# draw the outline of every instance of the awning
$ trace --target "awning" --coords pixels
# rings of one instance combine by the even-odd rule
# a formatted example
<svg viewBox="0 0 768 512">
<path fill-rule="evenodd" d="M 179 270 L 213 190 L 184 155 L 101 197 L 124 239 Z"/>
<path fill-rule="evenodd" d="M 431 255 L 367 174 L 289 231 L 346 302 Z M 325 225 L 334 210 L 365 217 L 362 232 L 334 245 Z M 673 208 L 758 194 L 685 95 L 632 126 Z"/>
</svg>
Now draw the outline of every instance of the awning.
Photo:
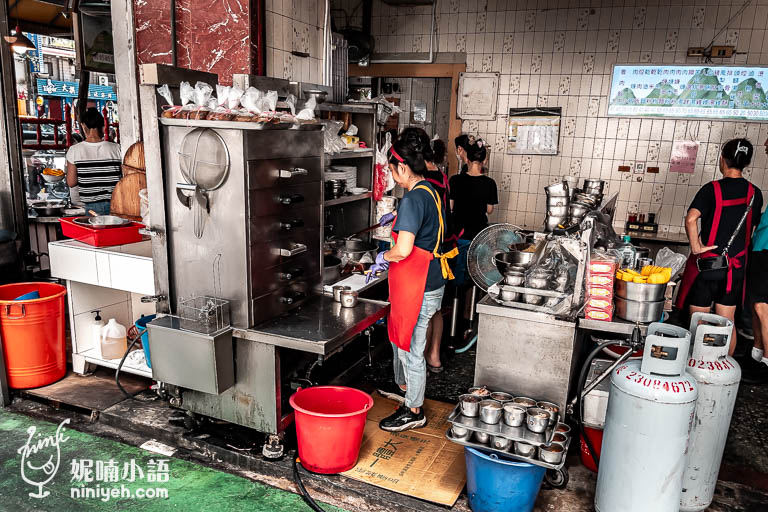
<svg viewBox="0 0 768 512">
<path fill-rule="evenodd" d="M 72 20 L 63 16 L 67 0 L 6 0 L 8 5 L 9 25 L 14 28 L 18 22 L 21 27 L 22 31 L 45 35 L 60 36 L 72 36 Z"/>
</svg>

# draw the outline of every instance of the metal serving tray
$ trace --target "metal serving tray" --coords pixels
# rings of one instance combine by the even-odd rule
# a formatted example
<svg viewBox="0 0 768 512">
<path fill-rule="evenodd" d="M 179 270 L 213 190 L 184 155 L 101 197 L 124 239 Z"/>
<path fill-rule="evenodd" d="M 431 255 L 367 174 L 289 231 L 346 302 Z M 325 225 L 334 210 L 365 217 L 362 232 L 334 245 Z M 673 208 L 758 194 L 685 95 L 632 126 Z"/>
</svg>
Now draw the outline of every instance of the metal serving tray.
<svg viewBox="0 0 768 512">
<path fill-rule="evenodd" d="M 520 441 L 537 446 L 547 446 L 552 443 L 555 431 L 555 427 L 550 427 L 542 433 L 535 433 L 527 429 L 525 425 L 518 427 L 512 427 L 504 423 L 503 416 L 497 424 L 488 424 L 481 421 L 480 417 L 470 417 L 464 416 L 461 412 L 460 404 L 457 405 L 448 417 L 448 421 L 452 424 L 466 428 L 473 432 L 477 431 L 506 438 L 516 442 Z M 560 416 L 558 413 L 558 420 Z"/>
<path fill-rule="evenodd" d="M 488 445 L 481 444 L 471 440 L 458 439 L 452 435 L 451 429 L 448 429 L 445 434 L 447 439 L 452 442 L 469 447 L 484 451 L 494 452 L 519 461 L 526 462 L 549 469 L 558 471 L 563 468 L 566 460 L 566 456 L 571 439 L 569 435 L 564 448 L 564 453 L 562 461 L 557 465 L 553 465 L 537 459 L 525 457 L 518 455 L 513 452 L 500 450 L 494 448 Z"/>
</svg>

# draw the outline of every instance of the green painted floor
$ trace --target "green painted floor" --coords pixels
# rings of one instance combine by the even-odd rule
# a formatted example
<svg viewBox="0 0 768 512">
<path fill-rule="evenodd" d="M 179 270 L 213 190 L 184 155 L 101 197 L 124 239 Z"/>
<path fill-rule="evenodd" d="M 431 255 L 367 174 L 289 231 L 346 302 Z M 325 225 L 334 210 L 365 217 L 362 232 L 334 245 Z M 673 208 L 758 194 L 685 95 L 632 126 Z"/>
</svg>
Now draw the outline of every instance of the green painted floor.
<svg viewBox="0 0 768 512">
<path fill-rule="evenodd" d="M 40 510 L 61 512 L 98 510 L 143 511 L 252 511 L 289 512 L 310 510 L 298 495 L 266 486 L 240 477 L 181 460 L 160 455 L 127 445 L 69 429 L 65 424 L 61 433 L 65 440 L 59 443 L 60 461 L 56 469 L 57 451 L 55 444 L 57 425 L 0 409 L 0 511 Z M 27 480 L 38 482 L 51 478 L 43 487 L 43 493 L 50 493 L 42 498 L 29 497 L 38 491 L 38 487 L 25 482 L 21 473 L 23 452 L 29 453 L 24 466 Z M 108 492 L 130 496 L 77 498 L 73 493 L 104 493 Z M 136 497 L 141 491 L 146 496 L 167 491 L 167 497 Z M 41 448 L 35 452 L 22 449 L 26 445 Z M 327 511 L 343 510 L 326 504 Z M 32 443 L 28 443 L 33 428 Z"/>
</svg>

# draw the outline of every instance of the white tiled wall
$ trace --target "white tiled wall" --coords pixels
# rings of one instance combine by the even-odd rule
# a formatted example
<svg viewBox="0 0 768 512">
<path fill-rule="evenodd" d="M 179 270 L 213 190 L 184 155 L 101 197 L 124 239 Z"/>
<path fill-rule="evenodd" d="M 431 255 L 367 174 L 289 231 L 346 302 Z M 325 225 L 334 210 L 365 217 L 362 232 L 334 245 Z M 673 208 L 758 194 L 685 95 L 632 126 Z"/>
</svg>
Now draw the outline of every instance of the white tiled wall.
<svg viewBox="0 0 768 512">
<path fill-rule="evenodd" d="M 744 0 L 541 0 L 537 2 L 493 0 L 438 0 L 437 47 L 439 52 L 466 52 L 467 71 L 495 71 L 501 73 L 498 120 L 490 122 L 464 121 L 463 129 L 494 143 L 489 173 L 499 184 L 501 202 L 493 218 L 537 228 L 543 223 L 545 198 L 543 187 L 564 174 L 607 179 L 609 193 L 619 192 L 618 220 L 623 222 L 628 211 L 657 212 L 662 232 L 681 233 L 685 209 L 700 186 L 717 176 L 718 149 L 722 143 L 736 136 L 747 136 L 757 147 L 768 138 L 768 124 L 709 121 L 688 121 L 609 118 L 605 116 L 611 69 L 614 63 L 699 63 L 698 59 L 686 58 L 688 46 L 706 46 L 743 4 Z M 563 110 L 559 155 L 553 157 L 505 155 L 502 149 L 507 107 L 560 106 Z M 428 51 L 431 7 L 397 7 L 374 1 L 372 24 L 377 53 Z M 768 0 L 755 0 L 716 38 L 716 43 L 736 44 L 739 54 L 723 63 L 768 65 Z M 673 140 L 698 140 L 701 144 L 694 175 L 680 175 L 667 172 Z M 768 189 L 767 157 L 760 146 L 748 174 L 756 185 Z M 336 24 L 345 25 L 343 12 L 351 13 L 350 24 L 359 24 L 358 0 L 333 0 Z M 636 162 L 660 167 L 660 173 L 637 175 L 617 172 L 617 166 Z"/>
<path fill-rule="evenodd" d="M 267 76 L 322 84 L 323 26 L 325 11 L 325 0 L 266 0 L 266 16 Z M 294 56 L 292 52 L 309 53 L 309 57 Z"/>
</svg>

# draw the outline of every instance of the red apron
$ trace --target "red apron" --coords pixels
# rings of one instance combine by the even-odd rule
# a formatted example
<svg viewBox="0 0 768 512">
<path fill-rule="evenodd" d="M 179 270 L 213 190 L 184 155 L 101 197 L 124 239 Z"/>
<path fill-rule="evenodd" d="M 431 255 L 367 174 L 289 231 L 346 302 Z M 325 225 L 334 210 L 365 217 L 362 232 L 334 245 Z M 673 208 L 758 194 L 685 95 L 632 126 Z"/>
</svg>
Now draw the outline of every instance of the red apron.
<svg viewBox="0 0 768 512">
<path fill-rule="evenodd" d="M 410 351 L 412 333 L 416 325 L 424 297 L 428 271 L 430 263 L 434 257 L 440 258 L 443 276 L 449 279 L 454 279 L 446 260 L 457 255 L 457 249 L 453 250 L 447 254 L 440 254 L 439 249 L 442 244 L 444 233 L 444 227 L 440 199 L 430 188 L 423 185 L 414 188 L 420 188 L 428 191 L 435 201 L 439 214 L 439 228 L 436 247 L 432 253 L 428 251 L 414 246 L 409 256 L 398 262 L 390 263 L 388 274 L 390 310 L 387 323 L 389 339 L 402 350 Z M 392 237 L 396 244 L 398 235 L 393 230 Z"/>
<path fill-rule="evenodd" d="M 715 196 L 715 212 L 713 220 L 713 228 L 706 243 L 707 246 L 714 246 L 716 239 L 723 208 L 731 206 L 747 205 L 754 194 L 754 187 L 749 183 L 748 193 L 745 198 L 728 200 L 723 200 L 721 187 L 719 181 L 713 181 Z M 675 306 L 680 310 L 684 307 L 687 296 L 699 273 L 696 261 L 698 256 L 691 254 L 687 260 Z M 752 213 L 751 209 L 746 218 L 746 243 L 744 249 L 729 259 L 729 264 L 727 274 L 727 283 L 726 292 L 730 292 L 732 288 L 733 274 L 733 268 L 739 269 L 746 266 L 749 245 L 751 239 Z M 698 255 L 699 258 L 708 258 L 720 256 L 719 254 L 709 251 Z M 742 285 L 742 302 L 746 287 Z M 746 272 L 744 277 L 746 281 Z"/>
</svg>

